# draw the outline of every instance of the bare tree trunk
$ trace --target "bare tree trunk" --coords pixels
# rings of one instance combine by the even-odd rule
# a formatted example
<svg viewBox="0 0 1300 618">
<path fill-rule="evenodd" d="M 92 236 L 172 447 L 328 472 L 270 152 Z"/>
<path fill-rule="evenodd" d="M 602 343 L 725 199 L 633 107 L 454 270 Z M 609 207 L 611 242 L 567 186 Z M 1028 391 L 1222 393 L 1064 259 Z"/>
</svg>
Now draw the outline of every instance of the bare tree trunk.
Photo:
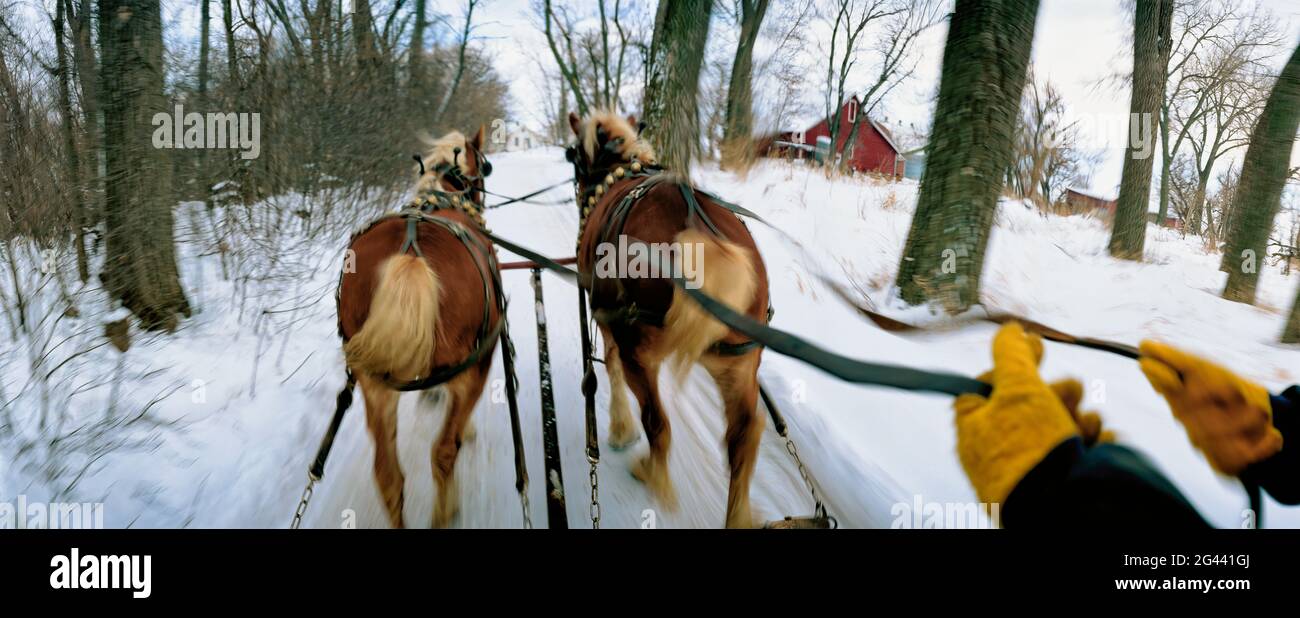
<svg viewBox="0 0 1300 618">
<path fill-rule="evenodd" d="M 201 6 L 200 43 L 199 60 L 197 80 L 197 98 L 201 105 L 208 108 L 208 89 L 210 65 L 209 61 L 210 51 L 210 22 L 211 18 L 210 9 L 211 0 L 200 0 Z M 207 150 L 199 149 L 194 153 L 195 177 L 198 182 L 200 194 L 208 209 L 212 208 L 209 177 L 207 167 Z"/>
<path fill-rule="evenodd" d="M 657 21 L 652 46 L 653 71 L 660 76 L 646 92 L 643 105 L 648 137 L 666 168 L 688 175 L 691 162 L 698 152 L 700 136 L 698 112 L 699 81 L 713 2 L 709 0 L 660 0 L 660 17 Z"/>
<path fill-rule="evenodd" d="M 234 21 L 231 0 L 221 0 L 223 8 L 223 22 L 226 46 L 228 79 L 230 88 L 239 88 L 237 56 L 237 44 L 234 32 Z"/>
<path fill-rule="evenodd" d="M 1297 297 L 1293 304 L 1286 324 L 1280 338 L 1281 343 L 1300 343 L 1300 288 L 1297 291 Z"/>
<path fill-rule="evenodd" d="M 742 14 L 741 29 L 733 62 L 727 91 L 726 112 L 723 139 L 723 163 L 744 163 L 752 158 L 752 131 L 753 119 L 752 96 L 752 71 L 754 47 L 770 0 L 740 0 Z"/>
<path fill-rule="evenodd" d="M 409 80 L 410 89 L 419 97 L 423 98 L 426 85 L 425 53 L 426 33 L 428 25 L 428 17 L 427 0 L 416 0 L 415 7 L 415 17 L 410 46 L 410 57 L 408 62 Z"/>
<path fill-rule="evenodd" d="M 1173 0 L 1137 0 L 1134 25 L 1134 62 L 1130 111 L 1130 137 L 1123 164 L 1120 190 L 1108 250 L 1113 257 L 1139 261 L 1143 254 L 1145 230 L 1151 189 L 1153 136 L 1149 131 L 1158 120 L 1165 86 L 1165 68 L 1167 64 Z M 1142 139 L 1134 140 L 1133 135 L 1140 135 Z"/>
<path fill-rule="evenodd" d="M 589 115 L 590 107 L 582 89 L 574 62 L 570 62 L 560 50 L 555 31 L 557 27 L 558 17 L 555 13 L 550 0 L 544 0 L 543 7 L 544 32 L 550 50 L 560 72 L 561 80 L 572 90 L 578 114 L 582 116 Z M 565 117 L 567 112 L 561 108 L 560 115 Z M 560 124 L 567 127 L 567 120 Z"/>
<path fill-rule="evenodd" d="M 99 0 L 99 15 L 102 68 L 101 79 L 105 121 L 107 252 L 101 279 L 111 298 L 118 300 L 141 320 L 143 328 L 173 331 L 178 324 L 177 313 L 189 317 L 190 309 L 180 283 L 174 248 L 171 181 L 171 169 L 164 150 L 152 146 L 153 127 L 151 120 L 154 113 L 165 110 L 161 10 L 159 0 Z"/>
<path fill-rule="evenodd" d="M 98 102 L 98 74 L 91 30 L 91 0 L 80 0 L 73 25 L 74 42 L 73 57 L 81 93 L 80 97 L 83 131 L 84 175 L 86 198 L 84 204 L 86 211 L 85 226 L 95 226 L 103 216 L 99 208 L 101 192 L 100 177 L 100 152 Z M 72 0 L 65 0 L 67 9 L 71 10 Z"/>
<path fill-rule="evenodd" d="M 89 280 L 88 260 L 85 246 L 86 208 L 81 177 L 82 165 L 79 156 L 75 125 L 76 121 L 71 104 L 71 70 L 65 37 L 65 26 L 68 6 L 60 0 L 56 4 L 56 12 L 53 22 L 53 28 L 56 47 L 59 106 L 63 128 L 64 145 L 68 162 L 68 172 L 70 189 L 68 192 L 72 206 L 70 226 L 73 231 L 75 252 L 79 279 L 84 283 Z"/>
<path fill-rule="evenodd" d="M 902 299 L 913 305 L 936 300 L 949 312 L 958 312 L 978 302 L 985 251 L 1006 169 L 1012 160 L 1016 120 L 1027 72 L 1039 2 L 1035 0 L 971 1 L 959 2 L 950 22 L 931 140 L 916 211 L 901 260 L 897 282 Z"/>
<path fill-rule="evenodd" d="M 1222 296 L 1226 299 L 1246 303 L 1254 303 L 1260 269 L 1263 265 L 1269 235 L 1280 207 L 1281 196 L 1287 176 L 1290 154 L 1300 122 L 1300 47 L 1296 48 L 1280 74 L 1253 131 L 1234 196 L 1233 218 L 1224 253 L 1228 276 Z"/>
<path fill-rule="evenodd" d="M 373 75 L 372 71 L 378 69 L 379 59 L 379 54 L 374 35 L 373 24 L 373 14 L 371 8 L 370 0 L 353 0 L 355 12 L 352 17 L 352 33 L 355 52 L 357 56 L 357 63 L 363 73 Z"/>
<path fill-rule="evenodd" d="M 1158 193 L 1159 204 L 1157 214 L 1157 225 L 1164 226 L 1167 216 L 1170 198 L 1169 185 L 1171 181 L 1171 175 L 1172 157 L 1162 155 L 1160 173 L 1160 183 Z M 1162 151 L 1167 148 L 1163 145 L 1168 139 L 1168 131 L 1162 127 L 1161 132 Z"/>
<path fill-rule="evenodd" d="M 1189 208 L 1192 215 L 1183 232 L 1194 234 L 1200 234 L 1207 220 L 1212 221 L 1212 214 L 1207 219 L 1206 214 L 1208 209 L 1207 202 L 1207 197 L 1209 177 L 1209 170 L 1198 171 L 1197 178 L 1197 185 L 1192 197 L 1192 203 Z"/>
</svg>

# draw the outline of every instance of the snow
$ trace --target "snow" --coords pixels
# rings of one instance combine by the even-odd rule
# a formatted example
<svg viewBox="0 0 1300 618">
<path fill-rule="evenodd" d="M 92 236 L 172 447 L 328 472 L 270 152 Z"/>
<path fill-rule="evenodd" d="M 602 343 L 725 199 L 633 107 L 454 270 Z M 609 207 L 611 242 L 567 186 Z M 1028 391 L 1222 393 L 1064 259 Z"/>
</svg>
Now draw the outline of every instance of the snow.
<svg viewBox="0 0 1300 618">
<path fill-rule="evenodd" d="M 176 214 L 182 277 L 197 312 L 173 336 L 132 331 L 133 345 L 125 355 L 102 343 L 102 322 L 114 311 L 98 288 L 69 286 L 81 316 L 44 319 L 36 332 L 0 352 L 0 500 L 104 502 L 107 527 L 283 527 L 289 523 L 344 376 L 332 298 L 347 233 L 402 197 L 367 196 L 356 212 L 322 224 L 287 215 L 309 199 L 290 195 L 231 214 L 283 222 L 271 239 L 236 236 L 226 278 L 200 203 L 183 204 Z M 1300 380 L 1297 349 L 1275 343 L 1300 278 L 1266 266 L 1257 307 L 1218 299 L 1224 276 L 1199 239 L 1150 226 L 1144 263 L 1117 262 L 1106 255 L 1107 230 L 1095 218 L 1044 216 L 1018 202 L 1003 202 L 996 220 L 983 280 L 984 303 L 1070 332 L 1132 343 L 1153 336 L 1204 354 L 1277 391 Z M 990 325 L 904 338 L 875 328 L 842 303 L 818 279 L 824 275 L 864 292 L 887 315 L 917 323 L 943 322 L 927 308 L 902 306 L 890 288 L 915 204 L 917 184 L 857 178 L 829 180 L 817 170 L 764 160 L 744 178 L 706 165 L 695 174 L 698 184 L 758 213 L 773 225 L 750 224 L 770 271 L 776 325 L 851 357 L 975 375 L 989 366 Z M 843 527 L 890 527 L 900 504 L 976 501 L 956 459 L 949 398 L 845 384 L 795 360 L 767 353 L 759 374 L 778 400 L 800 454 L 834 515 Z M 609 384 L 599 367 L 598 413 L 603 451 L 599 472 L 602 527 L 721 527 L 726 486 L 719 394 L 698 368 L 682 386 L 660 376 L 674 435 L 670 468 L 681 503 L 678 512 L 666 513 L 628 472 L 630 461 L 646 450 L 644 439 L 623 453 L 605 447 Z M 1217 526 L 1239 527 L 1247 499 L 1237 484 L 1212 472 L 1132 362 L 1112 355 L 1049 343 L 1042 370 L 1045 378 L 1078 377 L 1088 389 L 1084 407 L 1097 409 L 1123 442 L 1143 451 Z M 490 385 L 473 415 L 477 436 L 463 448 L 456 472 L 462 502 L 456 527 L 520 527 L 507 406 L 500 396 L 501 362 L 496 360 Z M 574 287 L 548 273 L 543 278 L 551 365 L 570 527 L 590 526 Z M 387 526 L 370 471 L 373 453 L 358 392 L 304 520 L 309 527 Z M 546 526 L 533 292 L 526 271 L 504 272 L 517 362 L 533 524 Z M 434 497 L 428 457 L 444 412 L 436 398 L 407 393 L 399 406 L 399 449 L 406 480 L 408 526 L 428 525 Z M 550 255 L 571 255 L 577 224 L 576 207 L 515 204 L 487 213 L 493 231 Z M 793 461 L 769 423 L 753 485 L 754 509 L 763 518 L 808 514 L 813 506 Z M 571 172 L 560 149 L 495 154 L 490 190 L 514 196 L 557 181 Z M 37 249 L 18 243 L 19 271 L 37 320 L 62 313 L 57 284 L 40 270 Z M 1269 526 L 1300 527 L 1300 511 L 1270 504 L 1265 515 Z M 13 281 L 0 276 L 0 289 L 11 299 Z M 54 371 L 47 387 L 29 377 Z"/>
</svg>

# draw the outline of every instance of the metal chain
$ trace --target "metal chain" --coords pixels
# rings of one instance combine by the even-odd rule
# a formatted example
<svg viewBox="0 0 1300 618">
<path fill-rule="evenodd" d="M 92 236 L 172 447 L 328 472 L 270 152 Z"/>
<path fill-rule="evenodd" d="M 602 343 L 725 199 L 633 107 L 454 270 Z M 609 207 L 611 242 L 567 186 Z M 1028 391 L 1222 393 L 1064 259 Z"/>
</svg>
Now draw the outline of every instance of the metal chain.
<svg viewBox="0 0 1300 618">
<path fill-rule="evenodd" d="M 598 466 L 598 459 L 589 457 L 590 467 L 591 502 L 590 513 L 593 529 L 600 529 L 601 509 L 599 502 L 599 493 L 598 474 L 597 470 Z"/>
<path fill-rule="evenodd" d="M 801 459 L 794 442 L 787 433 L 784 437 L 786 445 L 786 449 L 795 461 L 799 473 L 806 485 L 815 503 L 815 510 L 814 517 L 819 518 L 826 518 L 835 526 L 835 520 L 829 517 L 823 502 L 812 479 L 810 474 Z"/>
<path fill-rule="evenodd" d="M 314 486 L 317 482 L 315 478 L 309 477 L 309 481 L 304 490 L 292 521 L 291 525 L 291 529 L 299 529 L 301 525 L 302 519 L 305 513 L 314 491 Z"/>
</svg>

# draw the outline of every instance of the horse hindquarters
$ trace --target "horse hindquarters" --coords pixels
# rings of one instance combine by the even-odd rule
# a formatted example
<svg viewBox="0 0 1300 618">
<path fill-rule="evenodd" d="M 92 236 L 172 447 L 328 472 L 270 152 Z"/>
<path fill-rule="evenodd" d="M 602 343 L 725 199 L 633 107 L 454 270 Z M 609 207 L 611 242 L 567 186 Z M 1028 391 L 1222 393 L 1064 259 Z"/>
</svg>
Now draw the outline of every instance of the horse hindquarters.
<svg viewBox="0 0 1300 618">
<path fill-rule="evenodd" d="M 674 242 L 682 253 L 689 245 L 692 253 L 701 252 L 699 272 L 692 273 L 695 285 L 699 285 L 702 291 L 740 313 L 745 313 L 753 302 L 758 288 L 756 270 L 749 250 L 740 245 L 693 228 L 689 228 L 675 235 Z M 665 353 L 674 357 L 671 361 L 674 374 L 680 382 L 689 370 L 709 348 L 727 335 L 729 329 L 691 299 L 681 290 L 674 286 L 672 302 L 665 316 L 663 348 Z"/>
<path fill-rule="evenodd" d="M 422 257 L 400 253 L 388 259 L 380 266 L 378 282 L 364 323 L 360 329 L 344 346 L 345 355 L 349 366 L 356 372 L 388 377 L 401 382 L 411 381 L 427 374 L 432 365 L 439 311 L 440 283 L 437 275 Z"/>
</svg>

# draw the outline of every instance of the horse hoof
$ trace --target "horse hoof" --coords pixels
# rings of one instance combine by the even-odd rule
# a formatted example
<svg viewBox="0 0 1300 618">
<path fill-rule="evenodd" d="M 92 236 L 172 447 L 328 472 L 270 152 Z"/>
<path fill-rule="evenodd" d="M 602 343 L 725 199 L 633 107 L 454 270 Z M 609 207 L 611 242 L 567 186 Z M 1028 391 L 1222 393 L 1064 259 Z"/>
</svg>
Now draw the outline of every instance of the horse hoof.
<svg viewBox="0 0 1300 618">
<path fill-rule="evenodd" d="M 611 435 L 608 440 L 608 446 L 615 451 L 623 451 L 636 444 L 640 441 L 640 436 L 637 432 L 627 436 Z"/>
<path fill-rule="evenodd" d="M 649 484 L 650 472 L 649 456 L 636 459 L 629 468 L 629 472 L 633 478 L 644 484 Z"/>
<path fill-rule="evenodd" d="M 665 511 L 670 512 L 676 512 L 678 504 L 675 490 L 664 466 L 655 462 L 651 456 L 647 455 L 637 460 L 631 467 L 630 471 L 633 477 L 645 484 Z"/>
</svg>

